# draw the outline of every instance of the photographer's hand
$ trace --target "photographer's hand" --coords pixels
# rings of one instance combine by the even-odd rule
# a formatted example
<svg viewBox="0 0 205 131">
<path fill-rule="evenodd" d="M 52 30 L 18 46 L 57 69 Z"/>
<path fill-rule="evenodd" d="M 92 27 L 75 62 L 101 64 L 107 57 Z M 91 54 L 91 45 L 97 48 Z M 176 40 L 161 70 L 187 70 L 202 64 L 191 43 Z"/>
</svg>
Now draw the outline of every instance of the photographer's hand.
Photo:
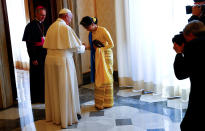
<svg viewBox="0 0 205 131">
<path fill-rule="evenodd" d="M 176 43 L 175 42 L 173 48 L 176 52 L 177 53 L 183 53 L 184 47 L 184 43 L 180 46 Z"/>
<path fill-rule="evenodd" d="M 192 15 L 198 16 L 198 18 L 201 14 L 201 6 L 196 5 L 192 7 Z"/>
</svg>

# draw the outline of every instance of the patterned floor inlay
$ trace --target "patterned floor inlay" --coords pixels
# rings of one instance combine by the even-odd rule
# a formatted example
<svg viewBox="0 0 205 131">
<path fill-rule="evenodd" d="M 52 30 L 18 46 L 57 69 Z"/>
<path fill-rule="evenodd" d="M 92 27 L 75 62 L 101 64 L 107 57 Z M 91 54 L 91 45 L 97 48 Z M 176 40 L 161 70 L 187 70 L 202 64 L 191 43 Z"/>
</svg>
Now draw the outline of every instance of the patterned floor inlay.
<svg viewBox="0 0 205 131">
<path fill-rule="evenodd" d="M 132 120 L 130 119 L 117 119 L 115 120 L 116 122 L 116 126 L 127 125 L 132 125 Z"/>
<path fill-rule="evenodd" d="M 90 112 L 90 117 L 105 116 L 104 115 L 104 111 L 99 111 L 95 112 Z"/>
</svg>

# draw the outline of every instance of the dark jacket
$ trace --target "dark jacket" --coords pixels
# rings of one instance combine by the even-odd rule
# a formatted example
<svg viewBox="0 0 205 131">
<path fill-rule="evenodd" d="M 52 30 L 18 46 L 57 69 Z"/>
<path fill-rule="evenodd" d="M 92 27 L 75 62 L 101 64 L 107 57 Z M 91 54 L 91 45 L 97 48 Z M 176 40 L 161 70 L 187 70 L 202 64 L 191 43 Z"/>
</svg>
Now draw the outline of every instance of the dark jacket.
<svg viewBox="0 0 205 131">
<path fill-rule="evenodd" d="M 23 39 L 22 39 L 23 41 L 32 42 L 41 42 L 41 37 L 45 36 L 44 28 L 43 24 L 36 20 L 34 20 L 29 23 L 27 25 L 24 32 Z"/>
<path fill-rule="evenodd" d="M 22 41 L 26 41 L 27 48 L 28 54 L 29 56 L 31 61 L 36 60 L 42 59 L 41 58 L 42 55 L 44 57 L 46 54 L 45 49 L 42 49 L 42 47 L 39 47 L 35 46 L 35 42 L 41 42 L 41 37 L 45 36 L 44 25 L 38 21 L 36 20 L 34 20 L 27 24 L 27 26 L 25 28 L 23 36 Z"/>
<path fill-rule="evenodd" d="M 205 16 L 200 17 L 193 15 L 188 19 L 188 22 L 195 20 L 198 20 L 204 23 L 205 25 Z"/>
<path fill-rule="evenodd" d="M 185 116 L 181 124 L 181 131 L 191 131 L 191 129 L 196 129 L 197 128 L 201 129 L 205 129 L 204 125 L 200 122 L 203 122 L 199 118 L 199 116 L 204 116 L 204 111 L 202 106 L 204 102 L 204 98 L 205 84 L 204 85 L 205 77 L 205 51 L 204 53 L 205 47 L 205 32 L 200 32 L 202 33 L 199 33 L 197 38 L 185 44 L 184 49 L 184 53 L 182 54 L 177 54 L 175 58 L 174 65 L 174 69 L 176 77 L 180 80 L 187 79 L 185 78 L 190 78 L 190 81 L 191 85 L 189 99 L 188 108 L 186 112 Z"/>
</svg>

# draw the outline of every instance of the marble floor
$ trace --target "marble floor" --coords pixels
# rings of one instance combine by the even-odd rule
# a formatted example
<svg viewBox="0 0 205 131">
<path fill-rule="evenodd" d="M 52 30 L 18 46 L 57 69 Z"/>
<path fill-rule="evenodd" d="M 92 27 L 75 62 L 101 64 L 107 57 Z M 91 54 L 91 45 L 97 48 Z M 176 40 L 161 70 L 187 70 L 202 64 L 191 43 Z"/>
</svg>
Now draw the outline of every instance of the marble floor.
<svg viewBox="0 0 205 131">
<path fill-rule="evenodd" d="M 18 99 L 18 103 L 12 107 L 0 111 L 0 130 L 3 131 L 180 131 L 179 125 L 185 113 L 187 106 L 187 102 L 185 102 L 179 98 L 175 99 L 169 99 L 163 98 L 159 95 L 155 94 L 143 94 L 140 92 L 136 92 L 131 88 L 119 87 L 117 83 L 115 83 L 114 90 L 114 101 L 115 103 L 113 107 L 102 110 L 97 110 L 94 106 L 93 86 L 89 84 L 81 86 L 79 88 L 82 116 L 78 124 L 71 125 L 66 129 L 61 129 L 61 125 L 56 125 L 45 121 L 45 104 L 31 104 L 30 100 L 29 89 L 29 85 L 28 72 L 26 71 L 16 70 L 16 75 Z"/>
</svg>

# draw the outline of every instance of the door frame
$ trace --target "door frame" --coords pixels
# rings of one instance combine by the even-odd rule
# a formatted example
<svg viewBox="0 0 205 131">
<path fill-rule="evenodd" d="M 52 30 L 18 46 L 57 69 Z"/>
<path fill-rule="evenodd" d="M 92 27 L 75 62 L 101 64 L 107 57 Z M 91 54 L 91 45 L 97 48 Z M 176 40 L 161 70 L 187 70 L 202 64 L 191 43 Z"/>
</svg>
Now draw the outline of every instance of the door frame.
<svg viewBox="0 0 205 131">
<path fill-rule="evenodd" d="M 16 101 L 17 99 L 17 93 L 16 86 L 15 75 L 14 68 L 15 68 L 14 66 L 12 52 L 11 40 L 10 35 L 10 31 L 8 19 L 8 15 L 7 11 L 6 0 L 1 0 L 2 8 L 3 16 L 4 20 L 3 18 L 5 28 L 6 40 L 7 45 L 8 59 L 9 65 L 10 75 L 11 83 L 12 91 L 13 101 Z"/>
</svg>

